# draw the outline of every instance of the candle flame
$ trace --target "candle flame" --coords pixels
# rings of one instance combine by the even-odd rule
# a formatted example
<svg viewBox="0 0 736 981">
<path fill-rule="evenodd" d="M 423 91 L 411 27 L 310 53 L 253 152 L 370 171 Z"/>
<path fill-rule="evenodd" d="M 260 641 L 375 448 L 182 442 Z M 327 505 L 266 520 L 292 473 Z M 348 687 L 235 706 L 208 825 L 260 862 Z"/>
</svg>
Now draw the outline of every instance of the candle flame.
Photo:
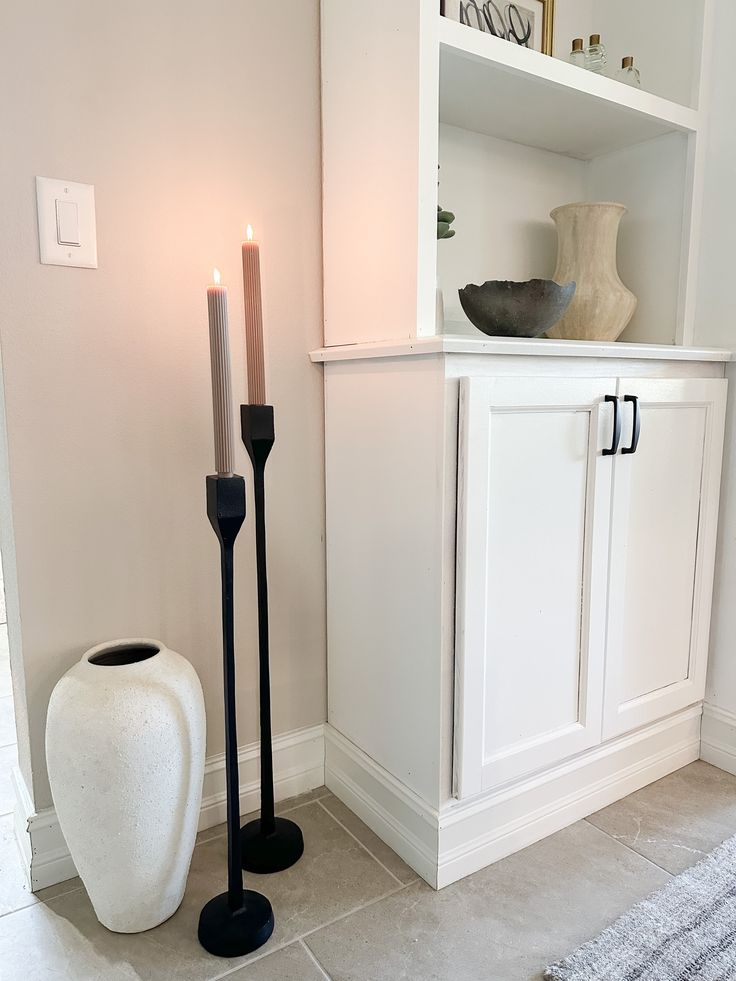
<svg viewBox="0 0 736 981">
<path fill-rule="evenodd" d="M 213 270 L 213 280 L 215 285 L 220 285 L 221 279 L 221 275 L 219 269 L 215 267 Z"/>
<path fill-rule="evenodd" d="M 252 226 L 248 223 L 246 233 L 247 239 L 249 242 L 253 240 L 253 231 Z"/>
</svg>

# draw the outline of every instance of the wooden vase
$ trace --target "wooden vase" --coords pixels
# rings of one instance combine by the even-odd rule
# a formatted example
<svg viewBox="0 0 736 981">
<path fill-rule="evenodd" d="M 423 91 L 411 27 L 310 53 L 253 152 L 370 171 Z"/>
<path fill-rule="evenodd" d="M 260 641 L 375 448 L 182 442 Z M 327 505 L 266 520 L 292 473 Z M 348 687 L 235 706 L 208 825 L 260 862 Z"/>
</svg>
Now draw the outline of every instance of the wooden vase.
<svg viewBox="0 0 736 981">
<path fill-rule="evenodd" d="M 556 224 L 558 237 L 558 253 L 554 280 L 559 283 L 575 281 L 577 286 L 573 299 L 564 316 L 548 333 L 549 337 L 574 340 L 615 341 L 630 321 L 636 308 L 637 298 L 623 283 L 618 275 L 616 253 L 619 224 L 627 209 L 623 204 L 608 202 L 568 204 L 555 209 L 549 214 Z"/>
</svg>

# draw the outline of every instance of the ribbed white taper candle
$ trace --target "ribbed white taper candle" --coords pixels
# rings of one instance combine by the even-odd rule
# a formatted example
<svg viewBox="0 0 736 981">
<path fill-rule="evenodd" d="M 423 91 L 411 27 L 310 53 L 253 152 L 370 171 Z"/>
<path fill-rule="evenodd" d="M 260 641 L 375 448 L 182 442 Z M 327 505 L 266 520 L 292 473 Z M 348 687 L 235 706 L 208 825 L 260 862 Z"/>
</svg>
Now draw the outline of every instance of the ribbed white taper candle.
<svg viewBox="0 0 736 981">
<path fill-rule="evenodd" d="M 246 352 L 248 393 L 249 404 L 266 404 L 265 388 L 265 372 L 260 267 L 259 246 L 257 242 L 252 240 L 252 230 L 249 224 L 247 231 L 247 241 L 242 243 Z"/>
<path fill-rule="evenodd" d="M 215 284 L 208 287 L 207 294 L 209 321 L 215 452 L 216 471 L 218 475 L 233 474 L 233 435 L 230 356 L 229 347 L 227 293 L 226 287 L 219 285 L 219 270 L 214 271 Z"/>
</svg>

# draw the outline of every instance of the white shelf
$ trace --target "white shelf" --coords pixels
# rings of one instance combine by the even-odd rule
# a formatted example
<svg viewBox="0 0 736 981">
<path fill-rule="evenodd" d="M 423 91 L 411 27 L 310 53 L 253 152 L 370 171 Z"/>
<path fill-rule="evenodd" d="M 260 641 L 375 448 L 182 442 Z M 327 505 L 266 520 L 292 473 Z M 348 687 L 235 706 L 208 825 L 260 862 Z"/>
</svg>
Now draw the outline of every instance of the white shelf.
<svg viewBox="0 0 736 981">
<path fill-rule="evenodd" d="M 700 116 L 697 111 L 610 79 L 440 17 L 440 120 L 446 123 L 514 142 L 586 160 L 672 132 L 696 133 Z"/>
<path fill-rule="evenodd" d="M 488 337 L 473 337 L 443 335 L 432 337 L 341 345 L 318 349 L 309 354 L 314 363 L 423 355 L 450 354 L 523 355 L 529 356 L 601 358 L 676 361 L 725 362 L 732 360 L 732 352 L 722 349 L 634 343 Z"/>
</svg>

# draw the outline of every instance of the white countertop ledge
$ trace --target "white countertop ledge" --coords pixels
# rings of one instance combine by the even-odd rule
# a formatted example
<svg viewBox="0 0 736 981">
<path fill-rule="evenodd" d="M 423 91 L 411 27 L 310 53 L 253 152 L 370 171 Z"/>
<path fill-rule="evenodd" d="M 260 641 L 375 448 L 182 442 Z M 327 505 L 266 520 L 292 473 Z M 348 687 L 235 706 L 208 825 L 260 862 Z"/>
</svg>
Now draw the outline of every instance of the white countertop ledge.
<svg viewBox="0 0 736 981">
<path fill-rule="evenodd" d="M 711 362 L 724 362 L 732 360 L 732 351 L 712 348 L 698 348 L 670 345 L 610 342 L 574 341 L 543 339 L 511 339 L 492 337 L 477 338 L 463 336 L 442 335 L 430 337 L 339 345 L 317 349 L 310 353 L 311 360 L 318 363 L 349 360 L 372 359 L 442 354 L 519 355 L 557 357 L 577 357 Z"/>
</svg>

